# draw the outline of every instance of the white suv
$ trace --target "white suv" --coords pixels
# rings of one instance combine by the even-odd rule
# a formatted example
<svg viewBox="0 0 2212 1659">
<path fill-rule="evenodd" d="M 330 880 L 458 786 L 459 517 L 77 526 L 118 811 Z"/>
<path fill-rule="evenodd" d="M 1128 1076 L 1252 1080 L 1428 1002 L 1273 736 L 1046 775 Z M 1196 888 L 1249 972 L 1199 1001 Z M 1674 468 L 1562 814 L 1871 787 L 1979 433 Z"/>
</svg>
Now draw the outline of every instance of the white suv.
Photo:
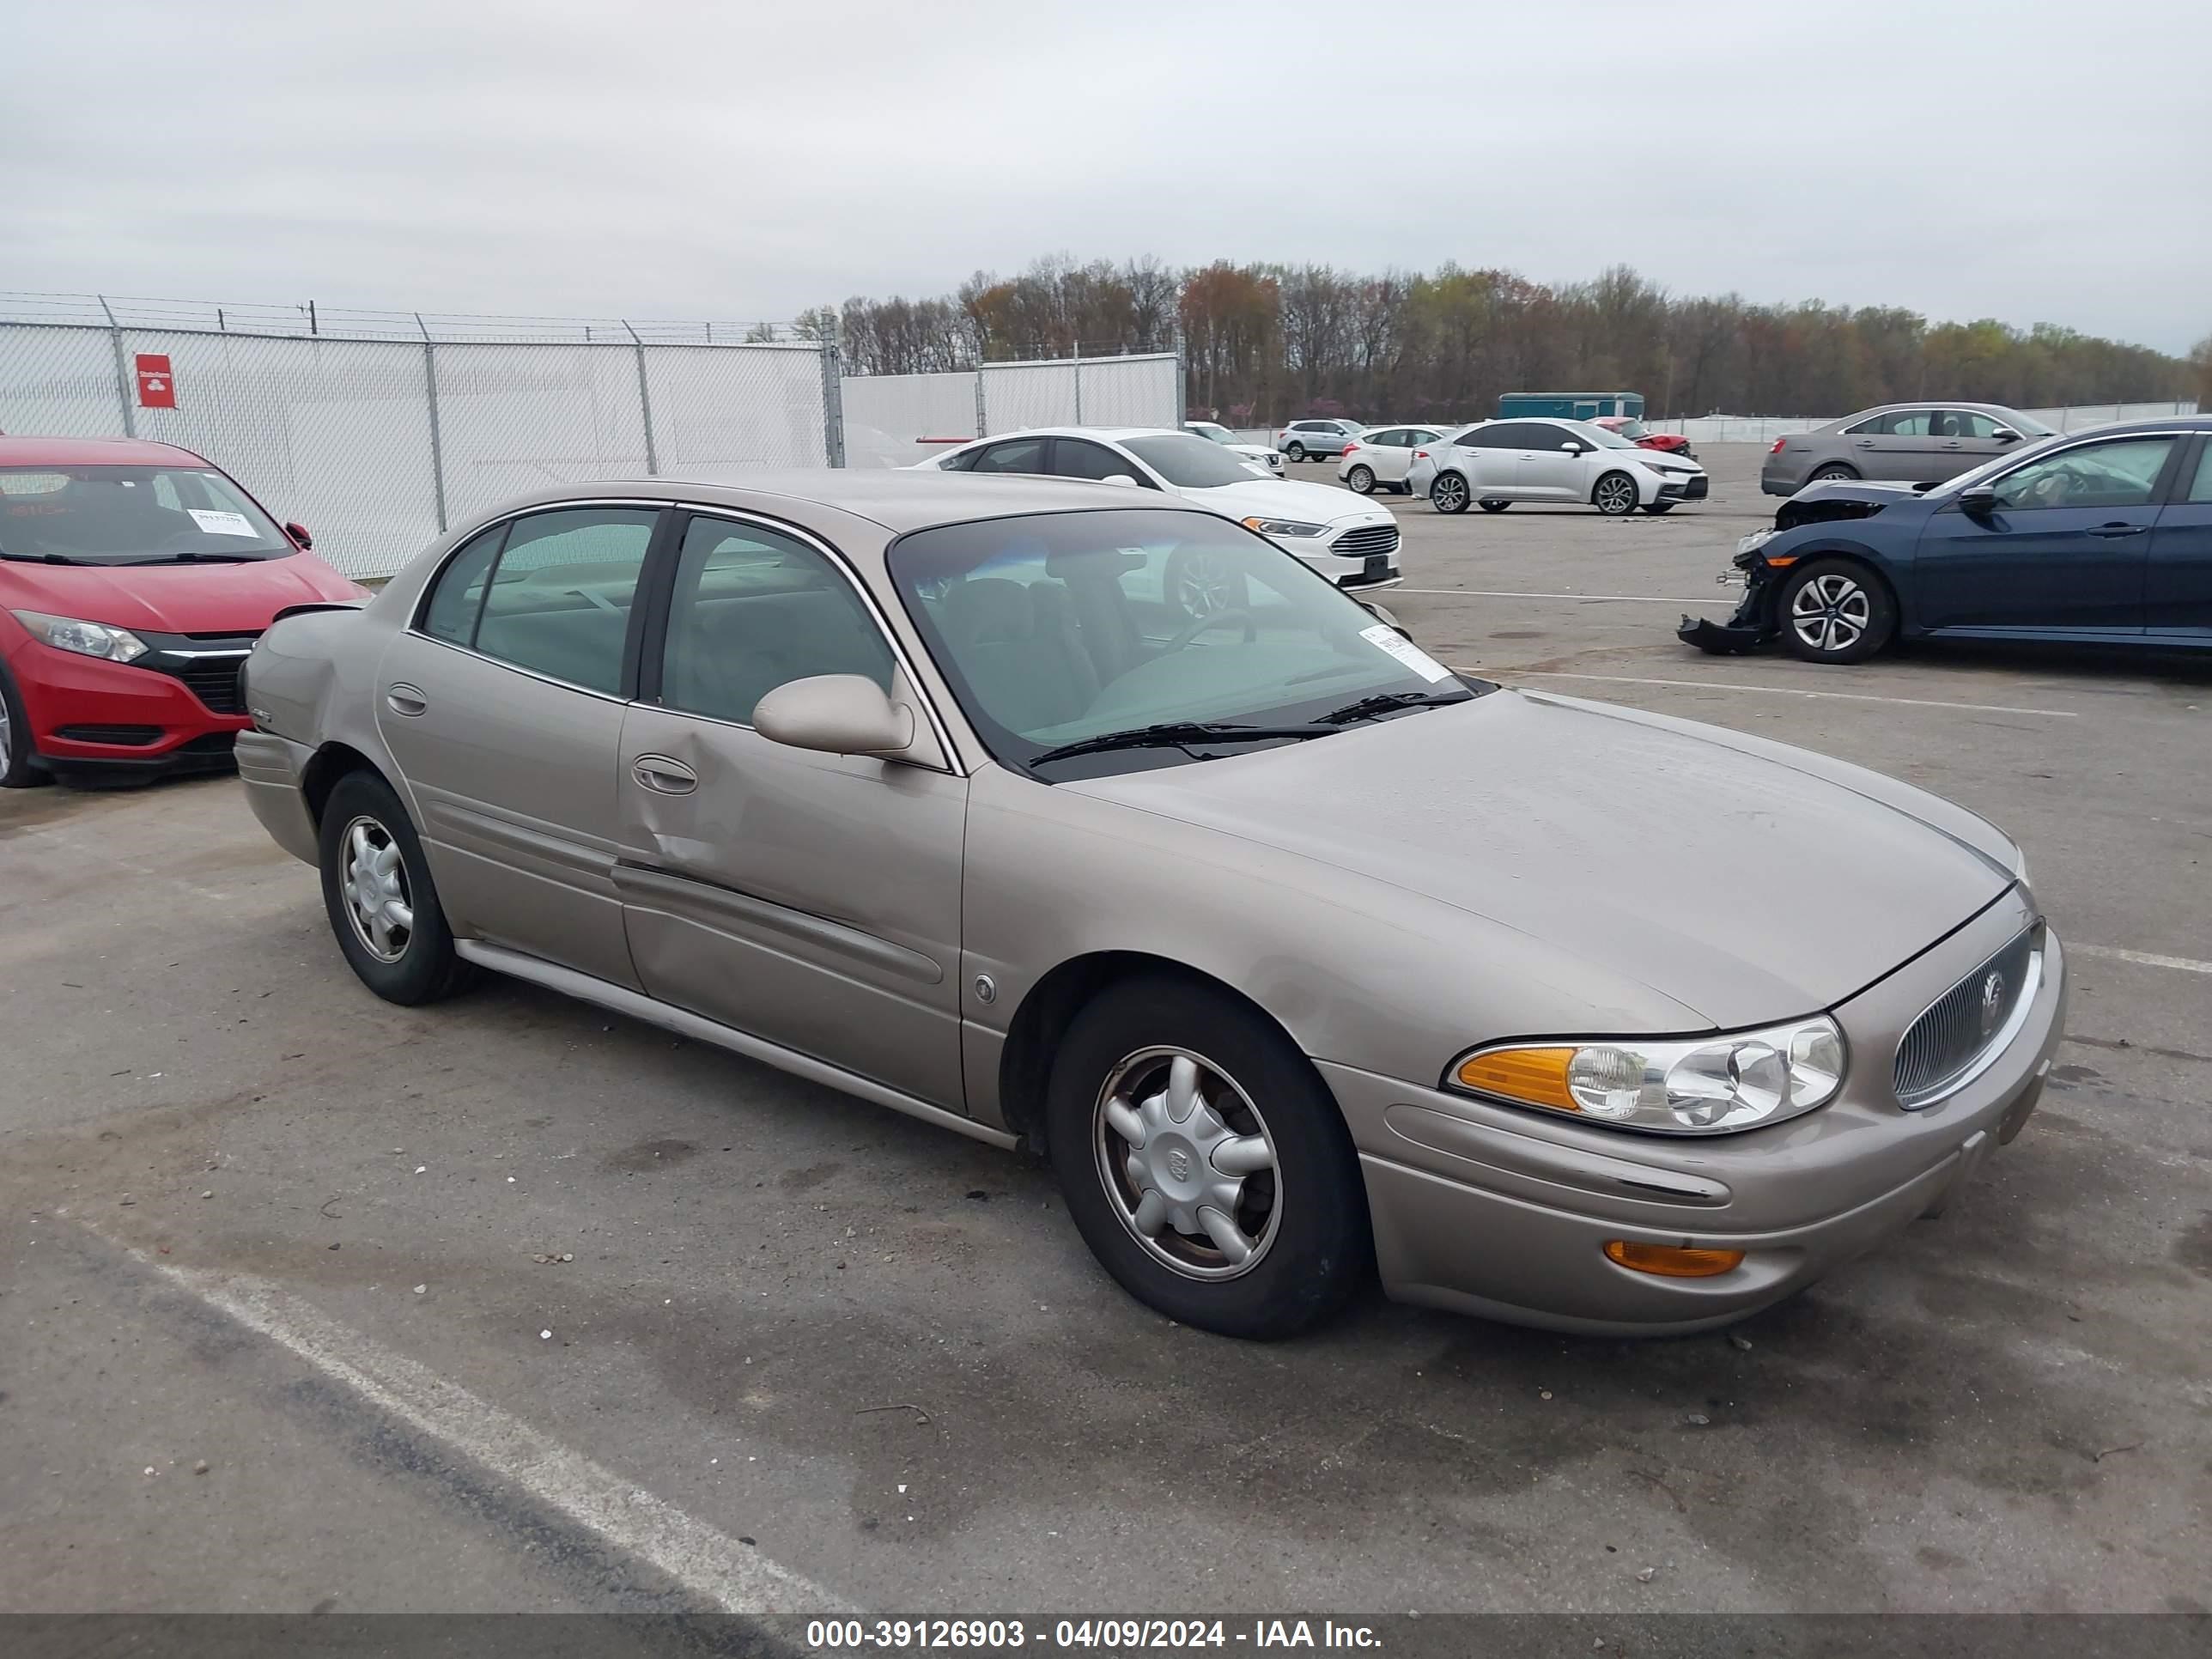
<svg viewBox="0 0 2212 1659">
<path fill-rule="evenodd" d="M 1291 462 L 1340 455 L 1348 444 L 1357 441 L 1364 428 L 1360 423 L 1344 419 L 1318 417 L 1293 421 L 1276 434 L 1276 445 Z"/>
</svg>

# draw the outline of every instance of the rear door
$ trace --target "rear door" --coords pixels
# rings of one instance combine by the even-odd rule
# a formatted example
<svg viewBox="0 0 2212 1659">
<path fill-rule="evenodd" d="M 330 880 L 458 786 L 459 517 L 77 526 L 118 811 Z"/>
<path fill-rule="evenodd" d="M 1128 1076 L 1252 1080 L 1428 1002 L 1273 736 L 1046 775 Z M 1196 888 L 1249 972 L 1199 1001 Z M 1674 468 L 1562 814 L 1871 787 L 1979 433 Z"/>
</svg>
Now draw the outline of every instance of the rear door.
<svg viewBox="0 0 2212 1659">
<path fill-rule="evenodd" d="M 375 712 L 380 732 L 402 774 L 441 900 L 458 934 L 481 939 L 622 985 L 635 987 L 613 876 L 618 832 L 615 783 L 625 700 L 633 675 L 641 615 L 635 602 L 662 511 L 636 505 L 589 505 L 530 513 L 489 529 L 457 551 L 429 589 L 412 627 L 396 636 L 379 665 Z"/>
<path fill-rule="evenodd" d="M 796 749 L 771 742 L 751 727 L 754 705 L 775 685 L 819 674 L 860 673 L 921 709 L 872 601 L 828 546 L 782 525 L 699 514 L 684 522 L 660 642 L 646 644 L 639 695 L 622 732 L 617 782 L 622 856 L 616 875 L 637 972 L 651 995 L 952 1110 L 962 1109 L 957 977 L 966 781 L 948 770 Z"/>
<path fill-rule="evenodd" d="M 2124 635 L 2140 634 L 2145 624 L 2146 579 L 2153 530 L 2180 440 L 2169 436 L 2122 436 L 2072 446 L 2027 460 L 1990 482 L 1996 499 L 1993 511 L 1978 516 L 1948 504 L 1929 519 L 1917 550 L 1913 579 L 1918 621 L 1931 628 L 1984 628 Z"/>
<path fill-rule="evenodd" d="M 2178 484 L 2170 493 L 2153 529 L 2148 563 L 2145 602 L 2147 629 L 2154 636 L 2166 635 L 2193 642 L 2212 642 L 2212 437 L 2198 437 L 2178 471 Z"/>
</svg>

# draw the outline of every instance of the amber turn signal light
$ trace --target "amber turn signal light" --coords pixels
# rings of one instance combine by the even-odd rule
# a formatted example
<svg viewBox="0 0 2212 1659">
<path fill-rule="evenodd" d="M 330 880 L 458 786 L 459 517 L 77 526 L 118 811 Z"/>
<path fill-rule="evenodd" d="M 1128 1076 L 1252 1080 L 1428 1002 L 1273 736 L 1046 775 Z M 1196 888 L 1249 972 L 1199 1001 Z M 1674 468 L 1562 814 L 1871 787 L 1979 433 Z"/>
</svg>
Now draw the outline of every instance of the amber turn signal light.
<svg viewBox="0 0 2212 1659">
<path fill-rule="evenodd" d="M 1501 1049 L 1468 1058 L 1458 1067 L 1457 1079 L 1466 1087 L 1517 1101 L 1570 1112 L 1581 1110 L 1567 1087 L 1568 1065 L 1576 1051 L 1571 1047 Z"/>
<path fill-rule="evenodd" d="M 1745 1259 L 1741 1250 L 1680 1248 L 1616 1239 L 1607 1241 L 1601 1248 L 1607 1259 L 1631 1270 L 1666 1277 L 1699 1278 L 1716 1276 L 1731 1271 Z"/>
</svg>

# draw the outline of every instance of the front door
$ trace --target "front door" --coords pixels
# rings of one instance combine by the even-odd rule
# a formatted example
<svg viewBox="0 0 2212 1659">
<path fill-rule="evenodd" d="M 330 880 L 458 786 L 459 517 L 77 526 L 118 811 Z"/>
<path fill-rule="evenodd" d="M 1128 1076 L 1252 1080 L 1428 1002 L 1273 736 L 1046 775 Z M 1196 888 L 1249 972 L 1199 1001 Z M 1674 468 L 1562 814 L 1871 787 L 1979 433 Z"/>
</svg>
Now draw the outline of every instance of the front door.
<svg viewBox="0 0 2212 1659">
<path fill-rule="evenodd" d="M 2124 437 L 2076 445 L 2027 460 L 1990 483 L 1996 498 L 1992 510 L 1977 515 L 1949 504 L 1929 518 L 1917 548 L 1914 580 L 1920 621 L 1928 627 L 2023 629 L 2133 634 L 2143 629 L 2146 570 L 2161 483 L 2178 440 L 2169 437 Z"/>
<path fill-rule="evenodd" d="M 1587 494 L 1585 453 L 1589 446 L 1563 427 L 1534 422 L 1525 429 L 1527 435 L 1519 453 L 1516 474 L 1516 494 L 1524 499 L 1579 501 Z"/>
<path fill-rule="evenodd" d="M 2212 635 L 2212 438 L 2197 439 L 2195 457 L 2185 462 L 2182 483 L 2170 493 L 2152 531 L 2146 583 L 2146 623 L 2152 635 L 2179 635 L 2197 641 Z"/>
<path fill-rule="evenodd" d="M 416 625 L 395 637 L 379 665 L 375 711 L 380 733 L 399 768 L 444 908 L 458 935 L 481 939 L 635 988 L 614 877 L 618 829 L 616 787 L 635 596 L 659 511 L 647 507 L 580 507 L 533 513 L 487 529 L 449 561 L 432 586 Z"/>
<path fill-rule="evenodd" d="M 1895 410 L 1873 417 L 1848 431 L 1851 462 L 1864 478 L 1874 481 L 1927 482 L 1948 477 L 1959 468 L 1945 471 L 1942 441 L 1932 435 L 1936 410 L 1922 408 Z"/>
<path fill-rule="evenodd" d="M 961 874 L 967 783 L 947 770 L 789 748 L 763 737 L 750 725 L 755 704 L 775 686 L 817 674 L 860 673 L 914 700 L 872 609 L 830 554 L 788 531 L 763 524 L 698 514 L 684 528 L 663 644 L 653 656 L 622 734 L 618 780 L 623 855 L 617 871 L 630 949 L 645 988 L 655 997 L 956 1111 L 962 1109 L 957 984 Z"/>
</svg>

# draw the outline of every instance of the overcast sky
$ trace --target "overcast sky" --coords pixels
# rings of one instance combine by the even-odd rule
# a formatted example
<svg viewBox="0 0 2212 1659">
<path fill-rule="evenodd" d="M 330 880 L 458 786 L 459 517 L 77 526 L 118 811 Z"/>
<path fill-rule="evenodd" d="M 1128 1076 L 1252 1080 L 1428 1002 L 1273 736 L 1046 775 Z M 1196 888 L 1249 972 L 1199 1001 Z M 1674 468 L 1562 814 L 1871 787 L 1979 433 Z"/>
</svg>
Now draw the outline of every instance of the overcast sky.
<svg viewBox="0 0 2212 1659">
<path fill-rule="evenodd" d="M 398 308 L 754 319 L 856 294 L 941 293 L 979 267 L 1010 273 L 1042 252 L 1430 268 L 1448 258 L 1564 282 L 1624 260 L 1674 290 L 1911 307 L 1934 317 L 2047 320 L 2179 351 L 2212 331 L 2212 0 L 1924 0 L 1332 1 L 1323 5 L 910 0 L 896 4 L 444 0 L 196 0 L 69 6 L 9 0 L 0 70 L 0 155 L 7 161 L 0 288 Z"/>
</svg>

